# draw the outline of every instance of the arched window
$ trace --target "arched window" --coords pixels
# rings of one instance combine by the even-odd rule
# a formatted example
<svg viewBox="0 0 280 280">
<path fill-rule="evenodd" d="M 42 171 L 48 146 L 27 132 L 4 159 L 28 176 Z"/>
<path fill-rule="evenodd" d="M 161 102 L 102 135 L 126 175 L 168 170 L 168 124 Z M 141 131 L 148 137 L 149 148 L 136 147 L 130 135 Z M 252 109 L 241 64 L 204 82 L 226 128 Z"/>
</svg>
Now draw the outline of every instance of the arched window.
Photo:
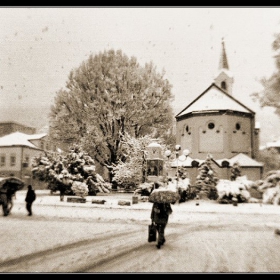
<svg viewBox="0 0 280 280">
<path fill-rule="evenodd" d="M 229 167 L 229 162 L 225 160 L 223 161 L 222 162 L 222 167 L 227 168 Z"/>
<path fill-rule="evenodd" d="M 240 123 L 236 123 L 235 128 L 237 129 L 235 130 L 240 130 L 241 128 L 241 124 Z"/>
<path fill-rule="evenodd" d="M 227 90 L 227 86 L 225 81 L 222 81 L 221 84 L 221 88 L 225 90 Z"/>
<path fill-rule="evenodd" d="M 191 163 L 192 167 L 198 167 L 199 166 L 199 162 L 195 160 L 194 159 Z"/>
</svg>

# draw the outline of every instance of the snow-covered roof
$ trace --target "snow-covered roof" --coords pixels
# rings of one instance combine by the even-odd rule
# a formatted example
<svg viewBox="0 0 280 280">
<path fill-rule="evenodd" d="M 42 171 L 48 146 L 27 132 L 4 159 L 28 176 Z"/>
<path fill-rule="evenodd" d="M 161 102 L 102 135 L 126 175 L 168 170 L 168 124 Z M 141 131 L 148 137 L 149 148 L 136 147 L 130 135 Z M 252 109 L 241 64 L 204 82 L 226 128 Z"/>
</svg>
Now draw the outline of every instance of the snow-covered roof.
<svg viewBox="0 0 280 280">
<path fill-rule="evenodd" d="M 246 155 L 242 153 L 239 154 L 229 159 L 227 158 L 220 159 L 216 160 L 217 159 L 212 159 L 214 163 L 221 167 L 223 161 L 227 161 L 229 162 L 229 166 L 233 166 L 234 162 L 238 162 L 241 167 L 259 167 L 263 166 L 263 164 L 259 162 L 258 162 Z M 198 159 L 194 159 L 188 156 L 185 160 L 180 160 L 180 156 L 178 160 L 176 159 L 171 162 L 171 167 L 181 167 L 192 167 L 192 163 L 194 160 L 198 162 L 200 167 L 200 165 L 206 160 Z"/>
<path fill-rule="evenodd" d="M 24 133 L 18 132 L 13 132 L 13 133 L 0 137 L 0 147 L 3 146 L 25 146 L 33 148 L 40 149 L 29 141 L 30 140 L 40 139 L 43 137 L 47 135 L 45 134 L 39 134 L 29 135 Z"/>
<path fill-rule="evenodd" d="M 161 145 L 155 142 L 150 143 L 147 147 L 151 148 L 150 147 L 152 148 L 157 147 L 161 148 Z"/>
<path fill-rule="evenodd" d="M 219 87 L 213 82 L 210 86 L 184 109 L 175 116 L 178 117 L 185 115 L 189 113 L 194 113 L 204 111 L 222 111 L 226 110 L 242 112 L 247 113 L 254 114 L 254 112 L 236 99 L 227 93 Z"/>
<path fill-rule="evenodd" d="M 236 161 L 242 167 L 259 167 L 263 166 L 263 163 L 257 162 L 257 161 L 242 153 L 240 153 L 235 156 L 229 159 L 230 165 L 231 167 Z"/>
<path fill-rule="evenodd" d="M 280 147 L 280 140 L 276 141 L 268 142 L 266 144 L 266 148 L 276 147 Z"/>
<path fill-rule="evenodd" d="M 28 136 L 28 140 L 38 140 L 46 136 L 48 134 L 46 133 L 42 133 L 38 134 L 26 135 Z"/>
<path fill-rule="evenodd" d="M 261 126 L 260 122 L 255 122 L 255 127 L 256 129 L 260 129 L 261 127 Z"/>
</svg>

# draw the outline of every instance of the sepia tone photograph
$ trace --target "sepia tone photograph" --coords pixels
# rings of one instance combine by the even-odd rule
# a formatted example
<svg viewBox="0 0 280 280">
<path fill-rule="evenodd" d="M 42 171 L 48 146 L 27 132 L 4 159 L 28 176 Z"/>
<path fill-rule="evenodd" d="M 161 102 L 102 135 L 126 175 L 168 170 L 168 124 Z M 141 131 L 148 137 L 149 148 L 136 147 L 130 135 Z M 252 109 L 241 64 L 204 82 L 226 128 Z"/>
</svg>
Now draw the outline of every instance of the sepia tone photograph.
<svg viewBox="0 0 280 280">
<path fill-rule="evenodd" d="M 240 6 L 134 6 L 0 6 L 0 13 L 0 157 L 0 218 L 1 238 L 0 274 L 6 274 L 187 274 L 280 274 L 280 7 Z"/>
</svg>

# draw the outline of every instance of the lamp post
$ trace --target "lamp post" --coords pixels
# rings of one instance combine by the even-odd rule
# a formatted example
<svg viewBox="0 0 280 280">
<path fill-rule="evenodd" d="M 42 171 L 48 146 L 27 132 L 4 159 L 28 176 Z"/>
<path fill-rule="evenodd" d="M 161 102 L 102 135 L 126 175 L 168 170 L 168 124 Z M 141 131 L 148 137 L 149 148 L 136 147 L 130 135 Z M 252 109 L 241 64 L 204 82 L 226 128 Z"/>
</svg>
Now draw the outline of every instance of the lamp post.
<svg viewBox="0 0 280 280">
<path fill-rule="evenodd" d="M 190 153 L 188 149 L 183 150 L 183 152 L 181 156 L 179 154 L 180 149 L 181 151 L 181 146 L 179 145 L 175 145 L 176 164 L 176 187 L 178 191 L 178 178 L 179 180 L 178 172 L 179 168 L 178 166 L 179 160 L 181 161 L 185 161 L 189 154 Z M 172 153 L 171 150 L 167 150 L 165 151 L 165 155 L 168 159 L 168 163 L 169 161 L 169 159 Z"/>
</svg>

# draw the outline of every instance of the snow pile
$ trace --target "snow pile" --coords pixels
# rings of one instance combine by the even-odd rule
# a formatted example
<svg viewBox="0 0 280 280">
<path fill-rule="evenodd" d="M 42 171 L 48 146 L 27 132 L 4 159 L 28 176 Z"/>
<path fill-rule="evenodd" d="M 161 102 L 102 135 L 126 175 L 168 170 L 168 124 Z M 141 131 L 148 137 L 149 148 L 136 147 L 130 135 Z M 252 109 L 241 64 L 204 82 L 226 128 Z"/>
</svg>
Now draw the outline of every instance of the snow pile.
<svg viewBox="0 0 280 280">
<path fill-rule="evenodd" d="M 216 188 L 218 193 L 218 197 L 217 201 L 220 203 L 232 203 L 233 201 L 242 202 L 257 202 L 259 201 L 255 198 L 251 197 L 249 190 L 253 185 L 253 181 L 247 180 L 246 176 L 242 176 L 237 179 L 238 180 L 233 181 L 222 179 L 221 178 L 216 186 Z"/>
</svg>

